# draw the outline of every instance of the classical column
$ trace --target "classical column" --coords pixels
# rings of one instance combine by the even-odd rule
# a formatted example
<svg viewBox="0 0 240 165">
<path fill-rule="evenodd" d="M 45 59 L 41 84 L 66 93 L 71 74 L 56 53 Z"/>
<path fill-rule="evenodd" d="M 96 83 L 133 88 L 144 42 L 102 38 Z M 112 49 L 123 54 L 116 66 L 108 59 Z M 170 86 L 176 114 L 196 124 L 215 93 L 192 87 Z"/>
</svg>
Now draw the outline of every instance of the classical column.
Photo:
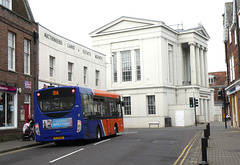
<svg viewBox="0 0 240 165">
<path fill-rule="evenodd" d="M 177 49 L 178 53 L 176 54 L 178 54 L 177 58 L 176 62 L 177 60 L 177 73 L 178 71 L 177 78 L 177 85 L 182 85 L 183 81 L 183 71 L 184 73 L 183 64 L 183 59 L 182 46 L 181 44 L 177 44 L 178 48 L 177 47 L 178 51 Z"/>
<path fill-rule="evenodd" d="M 205 84 L 205 67 L 204 62 L 205 64 L 203 56 L 203 50 L 201 46 L 200 51 L 200 58 L 201 72 L 201 86 L 204 86 Z"/>
<path fill-rule="evenodd" d="M 200 85 L 201 83 L 201 78 L 200 67 L 200 63 L 199 50 L 199 46 L 197 43 L 196 48 L 196 69 L 197 73 L 196 71 L 197 77 L 197 84 Z"/>
<path fill-rule="evenodd" d="M 207 49 L 205 48 L 204 52 L 203 50 L 205 64 L 205 86 L 208 87 L 209 86 L 208 77 L 208 66 L 207 53 Z"/>
<path fill-rule="evenodd" d="M 203 99 L 200 99 L 200 115 L 204 115 L 204 106 Z"/>
<path fill-rule="evenodd" d="M 190 59 L 191 73 L 191 83 L 192 85 L 196 85 L 197 82 L 196 77 L 196 64 L 195 49 L 195 44 L 193 43 L 189 43 L 190 45 Z"/>
<path fill-rule="evenodd" d="M 204 110 L 205 108 L 204 114 L 205 118 L 205 122 L 208 122 L 209 121 L 208 110 L 208 102 L 207 101 L 209 100 L 205 99 L 204 100 Z"/>
</svg>

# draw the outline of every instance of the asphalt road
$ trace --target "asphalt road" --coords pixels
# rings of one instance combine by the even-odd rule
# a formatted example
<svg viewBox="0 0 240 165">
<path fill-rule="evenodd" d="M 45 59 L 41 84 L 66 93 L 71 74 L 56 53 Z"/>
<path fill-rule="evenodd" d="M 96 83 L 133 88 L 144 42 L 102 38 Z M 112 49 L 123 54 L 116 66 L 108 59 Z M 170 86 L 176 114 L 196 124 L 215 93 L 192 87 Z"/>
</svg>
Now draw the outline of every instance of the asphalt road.
<svg viewBox="0 0 240 165">
<path fill-rule="evenodd" d="M 64 165 L 78 164 L 93 165 L 147 165 L 172 165 L 178 158 L 184 150 L 184 149 L 194 137 L 200 129 L 196 127 L 175 128 L 169 127 L 170 128 L 150 129 L 127 129 L 115 137 L 108 137 L 99 142 L 91 141 L 84 141 L 72 142 L 63 146 L 58 146 L 54 143 L 49 143 L 42 146 L 38 146 L 26 149 L 24 149 L 0 155 L 0 164 L 9 165 L 33 165 L 55 164 Z"/>
</svg>

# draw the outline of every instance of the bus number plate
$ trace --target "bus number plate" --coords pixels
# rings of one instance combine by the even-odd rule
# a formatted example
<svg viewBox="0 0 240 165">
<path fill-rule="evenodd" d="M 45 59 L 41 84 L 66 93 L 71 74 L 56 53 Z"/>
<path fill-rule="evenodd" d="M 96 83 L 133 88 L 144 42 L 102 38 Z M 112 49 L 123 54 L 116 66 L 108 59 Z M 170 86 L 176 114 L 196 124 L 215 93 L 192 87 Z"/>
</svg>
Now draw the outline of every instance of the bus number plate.
<svg viewBox="0 0 240 165">
<path fill-rule="evenodd" d="M 57 137 L 53 137 L 54 140 L 60 140 L 64 139 L 64 136 L 61 136 Z"/>
</svg>

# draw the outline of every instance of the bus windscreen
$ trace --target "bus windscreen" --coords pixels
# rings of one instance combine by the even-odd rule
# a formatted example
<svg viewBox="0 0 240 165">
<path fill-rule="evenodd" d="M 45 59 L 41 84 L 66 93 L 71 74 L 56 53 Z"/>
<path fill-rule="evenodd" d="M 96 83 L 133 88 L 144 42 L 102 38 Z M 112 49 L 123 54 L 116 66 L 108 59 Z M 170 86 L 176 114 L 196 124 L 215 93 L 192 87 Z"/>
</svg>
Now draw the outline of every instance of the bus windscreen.
<svg viewBox="0 0 240 165">
<path fill-rule="evenodd" d="M 54 89 L 45 90 L 37 92 L 37 100 L 39 108 L 42 112 L 49 112 L 66 111 L 70 110 L 73 108 L 75 101 L 75 89 L 73 88 L 52 88 Z"/>
</svg>

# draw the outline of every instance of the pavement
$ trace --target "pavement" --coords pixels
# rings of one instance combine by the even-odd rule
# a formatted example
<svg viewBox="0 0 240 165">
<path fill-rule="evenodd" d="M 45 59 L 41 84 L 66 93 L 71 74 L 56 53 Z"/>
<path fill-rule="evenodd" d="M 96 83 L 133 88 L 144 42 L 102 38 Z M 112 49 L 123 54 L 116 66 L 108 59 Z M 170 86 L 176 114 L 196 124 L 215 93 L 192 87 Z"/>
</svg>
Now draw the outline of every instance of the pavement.
<svg viewBox="0 0 240 165">
<path fill-rule="evenodd" d="M 231 128 L 229 121 L 228 126 L 225 130 L 225 122 L 215 122 L 210 124 L 210 136 L 208 140 L 207 155 L 207 163 L 210 165 L 240 165 L 240 128 Z M 202 153 L 201 140 L 204 136 L 204 129 L 206 129 L 206 125 L 202 124 L 197 126 L 198 128 L 202 129 L 202 133 L 199 133 L 194 143 L 190 146 L 186 156 L 182 164 L 185 165 L 199 165 L 200 162 L 202 162 Z M 19 140 L 0 142 L 0 154 L 5 153 L 12 151 L 31 147 L 44 144 L 39 142 L 31 141 L 23 141 L 19 139 Z"/>
<path fill-rule="evenodd" d="M 217 122 L 213 123 L 210 123 L 210 136 L 208 140 L 207 155 L 207 160 L 206 164 L 213 165 L 240 165 L 240 129 L 238 128 L 231 128 L 231 123 L 227 121 L 227 129 L 225 129 L 225 123 L 223 122 Z M 202 161 L 202 143 L 201 138 L 205 137 L 204 136 L 204 129 L 206 129 L 206 125 L 202 125 L 198 127 L 203 127 L 203 130 L 201 134 L 192 146 L 188 155 L 184 161 L 183 165 L 195 165 L 204 164 Z"/>
</svg>

